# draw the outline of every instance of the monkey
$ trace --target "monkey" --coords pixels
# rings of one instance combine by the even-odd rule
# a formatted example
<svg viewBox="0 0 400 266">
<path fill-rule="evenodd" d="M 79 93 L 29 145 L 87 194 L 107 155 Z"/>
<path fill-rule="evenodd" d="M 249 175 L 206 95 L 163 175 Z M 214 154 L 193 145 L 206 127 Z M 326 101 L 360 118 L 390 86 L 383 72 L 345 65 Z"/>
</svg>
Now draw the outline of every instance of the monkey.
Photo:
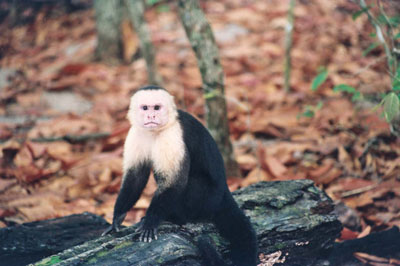
<svg viewBox="0 0 400 266">
<path fill-rule="evenodd" d="M 118 231 L 127 213 L 139 198 L 147 182 L 152 169 L 157 185 L 157 189 L 146 212 L 137 230 L 139 234 L 139 241 L 150 242 L 158 239 L 157 228 L 162 221 L 167 221 L 178 225 L 182 225 L 189 222 L 210 222 L 214 224 L 221 235 L 230 242 L 230 257 L 235 266 L 256 266 L 257 257 L 257 242 L 255 232 L 248 218 L 240 209 L 231 194 L 227 185 L 223 159 L 214 140 L 206 128 L 198 120 L 188 113 L 177 108 L 172 95 L 163 87 L 150 85 L 138 89 L 131 98 L 127 117 L 130 122 L 131 126 L 125 141 L 123 155 L 123 176 L 119 193 L 115 204 L 112 224 L 102 235 L 108 234 L 113 231 Z"/>
</svg>

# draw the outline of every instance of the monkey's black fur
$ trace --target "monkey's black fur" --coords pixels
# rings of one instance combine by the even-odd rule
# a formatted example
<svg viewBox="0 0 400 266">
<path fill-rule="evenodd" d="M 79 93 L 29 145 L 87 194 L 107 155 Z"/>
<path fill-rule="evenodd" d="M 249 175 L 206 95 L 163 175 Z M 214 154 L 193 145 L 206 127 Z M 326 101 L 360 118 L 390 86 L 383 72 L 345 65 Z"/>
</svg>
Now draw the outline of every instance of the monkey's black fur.
<svg viewBox="0 0 400 266">
<path fill-rule="evenodd" d="M 177 181 L 174 185 L 166 186 L 162 174 L 154 173 L 158 187 L 140 227 L 141 239 L 145 241 L 150 241 L 157 238 L 157 227 L 161 221 L 168 221 L 180 225 L 190 222 L 208 221 L 214 223 L 222 236 L 230 242 L 231 259 L 236 266 L 251 266 L 256 265 L 257 246 L 255 233 L 249 220 L 239 208 L 227 187 L 224 165 L 222 157 L 215 142 L 205 127 L 191 115 L 178 109 L 178 120 L 182 128 L 184 141 L 186 148 L 185 155 L 178 174 Z M 117 231 L 127 212 L 137 201 L 148 180 L 152 162 L 145 162 L 139 166 L 128 170 L 125 174 L 124 180 L 114 208 L 113 226 L 105 232 Z M 144 90 L 156 90 L 161 88 L 154 86 L 150 88 L 145 87 Z M 203 250 L 208 248 L 203 246 Z"/>
</svg>

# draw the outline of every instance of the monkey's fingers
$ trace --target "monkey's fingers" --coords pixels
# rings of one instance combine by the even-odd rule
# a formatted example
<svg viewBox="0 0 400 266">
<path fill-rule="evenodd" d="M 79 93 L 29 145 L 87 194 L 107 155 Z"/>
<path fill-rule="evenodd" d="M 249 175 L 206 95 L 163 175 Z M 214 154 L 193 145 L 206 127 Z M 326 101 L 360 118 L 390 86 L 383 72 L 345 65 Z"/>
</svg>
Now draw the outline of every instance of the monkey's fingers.
<svg viewBox="0 0 400 266">
<path fill-rule="evenodd" d="M 149 229 L 145 230 L 142 230 L 142 232 L 140 234 L 139 240 L 143 242 L 147 242 L 149 243 L 153 241 L 158 239 L 157 233 L 157 229 Z"/>
<path fill-rule="evenodd" d="M 103 236 L 104 236 L 110 233 L 114 230 L 113 227 L 114 226 L 110 226 L 100 235 Z"/>
<path fill-rule="evenodd" d="M 118 226 L 114 224 L 113 224 L 107 228 L 101 235 L 102 236 L 104 236 L 113 232 L 119 232 L 120 230 L 119 226 Z"/>
</svg>

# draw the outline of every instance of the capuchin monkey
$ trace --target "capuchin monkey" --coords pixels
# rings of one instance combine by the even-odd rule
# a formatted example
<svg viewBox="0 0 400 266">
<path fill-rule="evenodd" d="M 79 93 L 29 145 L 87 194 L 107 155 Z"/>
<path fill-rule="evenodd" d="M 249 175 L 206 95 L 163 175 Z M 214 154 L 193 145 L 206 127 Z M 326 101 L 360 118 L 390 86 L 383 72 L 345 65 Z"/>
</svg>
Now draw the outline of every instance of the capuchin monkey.
<svg viewBox="0 0 400 266">
<path fill-rule="evenodd" d="M 256 266 L 257 247 L 256 236 L 249 220 L 239 208 L 228 189 L 223 160 L 215 142 L 205 127 L 191 115 L 181 110 L 177 110 L 173 98 L 164 88 L 156 86 L 147 86 L 139 89 L 132 97 L 127 117 L 132 124 L 124 144 L 123 163 L 123 177 L 121 187 L 114 208 L 113 224 L 102 234 L 104 235 L 112 231 L 118 231 L 127 213 L 139 198 L 147 182 L 152 168 L 158 187 L 147 211 L 139 226 L 140 240 L 146 242 L 150 242 L 157 239 L 157 229 L 161 221 L 167 221 L 180 225 L 190 222 L 210 222 L 214 223 L 220 234 L 230 242 L 230 256 L 234 264 L 238 266 Z"/>
</svg>

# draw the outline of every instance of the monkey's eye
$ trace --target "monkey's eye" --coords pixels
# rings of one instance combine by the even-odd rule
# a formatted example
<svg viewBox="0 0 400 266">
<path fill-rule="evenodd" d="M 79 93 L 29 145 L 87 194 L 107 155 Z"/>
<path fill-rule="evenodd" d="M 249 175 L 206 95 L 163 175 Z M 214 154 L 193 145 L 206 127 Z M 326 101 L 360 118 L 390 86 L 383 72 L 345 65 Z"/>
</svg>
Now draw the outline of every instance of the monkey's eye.
<svg viewBox="0 0 400 266">
<path fill-rule="evenodd" d="M 148 106 L 147 105 L 143 105 L 145 106 L 142 106 L 143 111 L 144 110 L 148 110 Z"/>
<path fill-rule="evenodd" d="M 161 106 L 159 105 L 155 105 L 154 108 L 154 110 L 160 110 L 161 108 Z"/>
</svg>

